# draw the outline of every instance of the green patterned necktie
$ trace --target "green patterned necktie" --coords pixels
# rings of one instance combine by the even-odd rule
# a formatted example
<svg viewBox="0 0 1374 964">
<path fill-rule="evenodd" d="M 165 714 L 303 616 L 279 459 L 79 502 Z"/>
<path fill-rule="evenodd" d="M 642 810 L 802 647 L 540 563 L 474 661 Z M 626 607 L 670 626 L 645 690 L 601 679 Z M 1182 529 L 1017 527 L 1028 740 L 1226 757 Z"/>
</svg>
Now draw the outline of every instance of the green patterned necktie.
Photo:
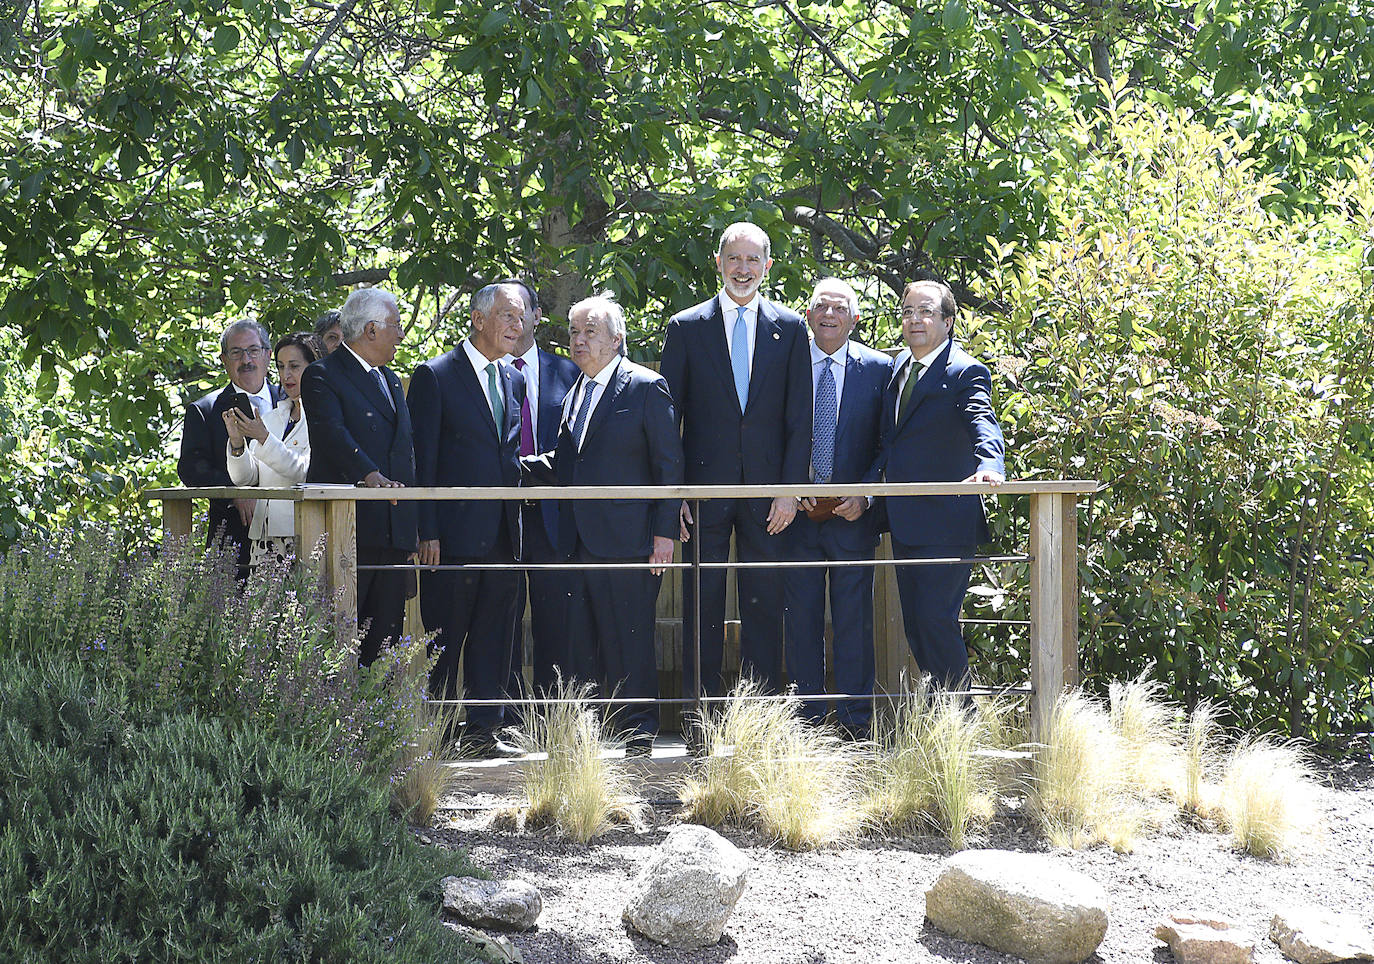
<svg viewBox="0 0 1374 964">
<path fill-rule="evenodd" d="M 494 421 L 499 431 L 503 427 L 505 418 L 503 401 L 496 381 L 497 367 L 493 361 L 485 367 L 488 383 L 487 387 L 493 413 Z"/>
<path fill-rule="evenodd" d="M 901 393 L 898 410 L 898 422 L 905 416 L 915 385 L 925 370 L 925 366 L 914 360 L 911 363 L 909 375 Z"/>
</svg>

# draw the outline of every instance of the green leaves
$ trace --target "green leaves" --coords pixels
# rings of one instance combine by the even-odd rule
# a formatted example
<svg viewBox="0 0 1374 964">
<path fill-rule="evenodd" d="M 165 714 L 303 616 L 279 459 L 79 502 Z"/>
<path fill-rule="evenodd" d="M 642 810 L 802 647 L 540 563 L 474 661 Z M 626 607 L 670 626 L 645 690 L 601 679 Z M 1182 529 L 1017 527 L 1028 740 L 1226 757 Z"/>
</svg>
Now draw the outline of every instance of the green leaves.
<svg viewBox="0 0 1374 964">
<path fill-rule="evenodd" d="M 211 44 L 212 48 L 217 54 L 224 55 L 238 47 L 241 40 L 241 35 L 238 28 L 234 25 L 229 23 L 224 23 L 215 28 Z"/>
</svg>

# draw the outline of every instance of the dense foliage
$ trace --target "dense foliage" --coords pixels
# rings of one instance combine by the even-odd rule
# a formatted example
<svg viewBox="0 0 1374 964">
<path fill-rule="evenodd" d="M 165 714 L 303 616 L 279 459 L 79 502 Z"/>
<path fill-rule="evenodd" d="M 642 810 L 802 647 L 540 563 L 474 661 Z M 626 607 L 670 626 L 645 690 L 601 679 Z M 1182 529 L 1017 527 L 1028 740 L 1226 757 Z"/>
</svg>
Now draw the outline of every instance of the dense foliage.
<svg viewBox="0 0 1374 964">
<path fill-rule="evenodd" d="M 1086 669 L 1108 680 L 1134 677 L 1150 666 L 1182 701 L 1214 697 L 1246 724 L 1319 734 L 1374 721 L 1374 488 L 1374 450 L 1368 428 L 1374 420 L 1374 175 L 1367 161 L 1352 167 L 1352 178 L 1324 186 L 1320 215 L 1279 217 L 1262 205 L 1274 181 L 1244 159 L 1248 146 L 1239 138 L 1157 110 L 1125 105 L 1099 124 L 1082 124 L 1073 131 L 1083 155 L 1055 205 L 1056 236 L 1025 252 L 998 244 L 999 270 L 987 290 L 1007 311 L 979 318 L 970 337 L 979 354 L 997 359 L 1000 408 L 1019 475 L 1093 477 L 1109 485 L 1082 516 L 1082 650 Z M 986 655 L 993 664 L 1004 651 L 993 642 Z M 1006 516 L 1004 528 L 1025 524 Z"/>
<path fill-rule="evenodd" d="M 608 284 L 630 309 L 633 352 L 656 356 L 664 313 L 711 287 L 711 244 L 723 223 L 748 216 L 775 238 L 772 294 L 795 305 L 820 273 L 853 278 L 864 296 L 861 332 L 872 345 L 895 340 L 894 291 L 909 277 L 939 273 L 979 312 L 974 348 L 1003 359 L 996 391 L 1021 475 L 1098 476 L 1113 483 L 1083 518 L 1086 664 L 1105 675 L 1157 662 L 1180 698 L 1224 694 L 1248 720 L 1315 731 L 1368 724 L 1370 610 L 1361 574 L 1368 538 L 1367 315 L 1365 183 L 1374 91 L 1374 49 L 1363 9 L 1329 2 L 1100 0 L 779 0 L 770 4 L 565 0 L 273 3 L 262 0 L 80 0 L 60 7 L 20 0 L 0 15 L 0 457 L 0 545 L 72 518 L 149 518 L 137 495 L 146 485 L 170 482 L 180 403 L 217 383 L 215 336 L 229 317 L 251 311 L 278 333 L 304 326 L 352 282 L 383 280 L 403 297 L 411 324 L 398 369 L 446 348 L 463 328 L 464 298 L 479 282 L 518 271 L 535 277 L 555 323 L 576 296 Z M 1013 677 L 1025 664 L 1022 640 L 982 640 L 991 675 Z M 1162 111 L 1112 121 L 1124 96 Z"/>
<path fill-rule="evenodd" d="M 128 962 L 288 960 L 422 962 L 476 959 L 465 945 L 438 922 L 440 878 L 473 872 L 462 856 L 421 846 L 401 823 L 389 818 L 386 790 L 307 743 L 194 715 L 174 714 L 154 726 L 130 721 L 118 689 L 104 685 L 79 665 L 6 658 L 0 666 L 0 822 L 0 956 L 9 961 Z"/>
<path fill-rule="evenodd" d="M 423 640 L 403 639 L 366 669 L 358 668 L 356 626 L 340 624 L 316 572 L 264 567 L 239 592 L 232 555 L 183 542 L 166 541 L 156 553 L 130 545 L 125 532 L 87 527 L 44 536 L 34 531 L 0 558 L 0 649 L 32 658 L 79 664 L 97 679 L 119 689 L 133 714 L 146 721 L 191 712 L 252 726 L 315 747 L 382 782 L 402 775 L 397 768 L 416 764 L 408 750 L 428 718 L 421 713 L 429 664 Z"/>
</svg>

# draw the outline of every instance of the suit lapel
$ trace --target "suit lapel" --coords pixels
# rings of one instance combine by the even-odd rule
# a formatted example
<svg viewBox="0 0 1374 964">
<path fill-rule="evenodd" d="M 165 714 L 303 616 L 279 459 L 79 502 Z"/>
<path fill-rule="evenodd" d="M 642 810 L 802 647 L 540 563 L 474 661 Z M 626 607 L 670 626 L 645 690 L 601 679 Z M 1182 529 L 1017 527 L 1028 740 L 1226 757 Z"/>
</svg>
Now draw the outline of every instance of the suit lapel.
<svg viewBox="0 0 1374 964">
<path fill-rule="evenodd" d="M 582 446 L 584 449 L 588 442 L 613 410 L 617 398 L 628 384 L 630 380 L 629 375 L 623 364 L 617 361 L 617 370 L 598 401 L 590 419 L 584 435 Z"/>
<path fill-rule="evenodd" d="M 368 398 L 384 417 L 394 423 L 396 419 L 396 411 L 393 398 L 392 405 L 388 403 L 375 379 L 350 352 L 345 352 L 343 360 L 343 370 L 363 395 Z M 385 378 L 385 369 L 382 370 Z"/>
<path fill-rule="evenodd" d="M 486 414 L 482 420 L 490 429 L 493 435 L 499 439 L 499 435 L 485 385 L 480 381 L 464 347 L 461 345 L 454 350 L 454 363 L 458 370 L 458 381 L 472 398 L 472 403 Z"/>
<path fill-rule="evenodd" d="M 859 383 L 863 376 L 863 367 L 852 349 L 847 354 L 845 367 L 844 390 L 841 395 L 837 417 L 836 432 L 837 440 L 844 435 L 847 422 L 853 418 L 854 400 L 861 390 Z"/>
<path fill-rule="evenodd" d="M 504 424 L 499 435 L 499 440 L 503 446 L 513 433 L 518 447 L 520 424 L 520 409 L 514 388 L 514 370 L 511 366 L 498 365 L 498 372 L 504 397 Z"/>
<path fill-rule="evenodd" d="M 724 319 L 720 304 L 719 295 L 711 301 L 711 310 L 705 321 L 704 340 L 704 352 L 713 363 L 719 376 L 731 395 L 737 399 L 728 341 L 725 334 Z"/>
<path fill-rule="evenodd" d="M 781 332 L 776 310 L 770 301 L 760 297 L 758 315 L 756 320 L 755 341 L 750 377 L 750 385 L 746 407 L 757 397 L 764 394 L 762 390 L 774 371 L 784 371 L 785 367 L 782 357 Z M 730 381 L 733 388 L 733 373 Z"/>
</svg>

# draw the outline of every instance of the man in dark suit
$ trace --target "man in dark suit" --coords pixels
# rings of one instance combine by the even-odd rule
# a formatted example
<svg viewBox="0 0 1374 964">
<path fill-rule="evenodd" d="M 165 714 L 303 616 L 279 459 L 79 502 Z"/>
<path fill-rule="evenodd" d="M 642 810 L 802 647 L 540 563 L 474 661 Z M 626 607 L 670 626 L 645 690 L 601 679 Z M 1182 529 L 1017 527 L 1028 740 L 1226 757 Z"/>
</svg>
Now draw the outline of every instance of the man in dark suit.
<svg viewBox="0 0 1374 964">
<path fill-rule="evenodd" d="M 227 433 L 222 414 L 235 403 L 236 396 L 247 395 L 259 418 L 272 410 L 282 397 L 280 389 L 265 380 L 270 358 L 269 335 L 264 327 L 249 319 L 241 319 L 228 324 L 221 336 L 221 359 L 231 383 L 186 406 L 180 454 L 177 469 L 179 478 L 187 487 L 229 487 L 233 485 L 227 470 Z M 235 549 L 241 579 L 247 574 L 250 546 L 247 534 L 256 499 L 223 500 L 209 502 L 207 545 L 214 545 L 221 538 Z"/>
<path fill-rule="evenodd" d="M 525 376 L 526 396 L 520 410 L 521 421 L 519 453 L 523 457 L 553 450 L 557 442 L 563 403 L 579 374 L 574 362 L 535 346 L 535 333 L 542 316 L 534 287 L 522 281 L 507 279 L 521 288 L 525 301 L 525 314 L 520 341 L 505 361 Z M 526 571 L 517 580 L 511 676 L 507 688 L 511 694 L 521 691 L 523 656 L 523 615 L 528 591 L 532 645 L 532 683 L 536 693 L 547 692 L 556 680 L 556 666 L 568 675 L 565 611 L 568 594 L 568 574 L 559 570 Z M 522 502 L 521 511 L 524 562 L 544 564 L 556 562 L 555 549 L 558 533 L 558 503 L 553 500 Z"/>
<path fill-rule="evenodd" d="M 740 221 L 727 227 L 721 237 L 716 261 L 724 286 L 716 296 L 669 318 L 660 368 L 670 387 L 682 429 L 686 483 L 735 484 L 806 483 L 810 458 L 810 372 L 807 330 L 797 314 L 762 297 L 758 291 L 772 263 L 769 238 L 758 226 Z M 789 496 L 775 499 L 716 499 L 700 502 L 700 557 L 715 563 L 727 559 L 732 533 L 739 561 L 770 562 L 783 558 L 782 533 L 796 515 L 796 500 Z M 742 628 L 742 670 L 775 691 L 781 676 L 783 594 L 781 573 L 768 567 L 736 572 Z M 712 569 L 701 573 L 701 686 L 712 695 L 721 693 L 726 571 Z M 684 641 L 689 661 L 695 606 L 690 578 L 684 581 Z M 689 538 L 690 510 L 686 501 L 681 506 L 682 539 Z"/>
<path fill-rule="evenodd" d="M 301 379 L 301 401 L 307 416 L 311 455 L 307 476 L 309 482 L 340 483 L 372 488 L 400 488 L 416 484 L 411 416 L 398 377 L 388 367 L 404 334 L 395 297 L 379 288 L 362 288 L 351 293 L 341 310 L 340 324 L 343 343 L 340 348 L 307 367 Z M 358 565 L 398 566 L 407 564 L 416 548 L 416 502 L 359 501 L 356 505 L 356 548 Z M 368 623 L 360 654 L 361 666 L 372 664 L 385 642 L 401 636 L 408 576 L 405 570 L 358 570 L 357 599 L 359 621 Z"/>
<path fill-rule="evenodd" d="M 564 485 L 635 486 L 681 484 L 683 456 L 669 388 L 663 377 L 624 358 L 626 330 L 623 312 L 613 299 L 600 295 L 575 304 L 568 315 L 572 360 L 582 373 L 563 408 L 556 450 L 525 463 L 538 477 Z M 658 698 L 655 644 L 656 603 L 663 569 L 646 570 L 583 570 L 573 573 L 567 618 L 573 676 L 599 681 L 603 693 L 642 698 Z M 673 558 L 673 537 L 679 529 L 679 505 L 672 500 L 611 499 L 566 501 L 560 508 L 559 554 L 579 562 L 669 564 Z M 617 718 L 630 735 L 628 755 L 648 755 L 659 723 L 655 706 L 633 704 Z"/>
<path fill-rule="evenodd" d="M 858 318 L 858 299 L 851 285 L 829 277 L 815 285 L 806 317 L 813 336 L 810 349 L 813 390 L 811 480 L 818 483 L 844 483 L 861 481 L 878 453 L 883 397 L 893 370 L 892 358 L 848 339 Z M 837 692 L 871 696 L 874 687 L 873 616 L 873 567 L 843 566 L 831 568 L 797 568 L 785 570 L 786 665 L 789 679 L 803 695 L 826 693 L 824 650 L 825 592 L 828 575 L 833 632 L 833 677 Z M 866 497 L 853 496 L 838 500 L 803 499 L 801 512 L 788 531 L 792 560 L 839 561 L 871 558 L 879 537 Z M 847 733 L 866 739 L 871 725 L 871 700 L 841 700 L 836 708 L 836 721 Z M 817 721 L 825 715 L 825 701 L 813 700 L 802 705 L 805 717 Z"/>
<path fill-rule="evenodd" d="M 417 367 L 411 382 L 408 399 L 414 416 L 417 475 L 421 486 L 518 486 L 521 413 L 526 381 L 518 371 L 499 362 L 519 345 L 524 317 L 523 293 L 516 283 L 483 286 L 472 298 L 470 336 L 454 349 Z M 434 643 L 439 655 L 429 682 L 432 699 L 459 699 L 458 672 L 461 661 L 466 689 L 473 700 L 492 700 L 504 697 L 511 664 L 514 611 L 519 572 L 513 570 L 422 570 L 420 578 L 421 613 L 426 629 L 438 633 Z M 483 500 L 422 502 L 419 507 L 419 558 L 422 566 L 512 563 L 521 556 L 519 503 Z M 467 708 L 466 748 L 475 754 L 513 756 L 520 752 L 497 737 L 506 715 L 500 704 Z"/>
<path fill-rule="evenodd" d="M 867 477 L 892 482 L 974 481 L 999 485 L 1005 478 L 1004 439 L 991 405 L 989 370 L 956 345 L 951 335 L 958 305 L 949 286 L 932 280 L 907 284 L 900 309 L 905 350 L 895 359 L 895 373 L 884 398 L 881 450 Z M 950 687 L 963 684 L 968 672 L 967 653 L 958 624 L 972 566 L 968 564 L 897 566 L 896 576 L 908 643 L 921 670 L 930 674 L 936 686 Z M 989 536 L 980 496 L 889 497 L 885 502 L 895 559 L 969 557 Z"/>
</svg>

